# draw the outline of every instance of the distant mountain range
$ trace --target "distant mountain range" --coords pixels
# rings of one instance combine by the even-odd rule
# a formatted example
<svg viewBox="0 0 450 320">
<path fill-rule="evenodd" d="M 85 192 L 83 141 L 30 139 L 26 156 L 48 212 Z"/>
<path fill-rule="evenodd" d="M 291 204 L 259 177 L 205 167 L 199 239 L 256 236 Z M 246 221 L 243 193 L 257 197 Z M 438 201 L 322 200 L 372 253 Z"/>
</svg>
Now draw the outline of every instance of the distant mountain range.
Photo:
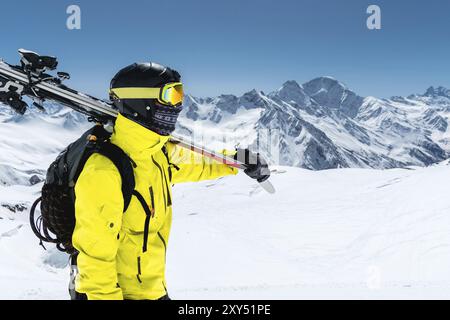
<svg viewBox="0 0 450 320">
<path fill-rule="evenodd" d="M 179 126 L 179 132 L 187 135 L 201 131 L 205 133 L 201 140 L 205 143 L 215 145 L 225 136 L 232 137 L 225 145 L 230 147 L 236 144 L 256 146 L 258 130 L 265 134 L 271 130 L 277 130 L 279 136 L 278 143 L 279 155 L 271 157 L 279 164 L 318 170 L 342 167 L 363 167 L 380 169 L 413 166 L 425 166 L 447 159 L 450 154 L 450 133 L 448 129 L 450 113 L 450 90 L 442 87 L 430 87 L 424 94 L 380 99 L 373 97 L 362 97 L 350 90 L 342 83 L 330 77 L 319 77 L 301 85 L 294 81 L 288 81 L 279 89 L 268 94 L 253 90 L 241 96 L 223 95 L 213 98 L 199 98 L 187 95 L 185 106 Z M 262 153 L 270 153 L 262 146 Z"/>
</svg>

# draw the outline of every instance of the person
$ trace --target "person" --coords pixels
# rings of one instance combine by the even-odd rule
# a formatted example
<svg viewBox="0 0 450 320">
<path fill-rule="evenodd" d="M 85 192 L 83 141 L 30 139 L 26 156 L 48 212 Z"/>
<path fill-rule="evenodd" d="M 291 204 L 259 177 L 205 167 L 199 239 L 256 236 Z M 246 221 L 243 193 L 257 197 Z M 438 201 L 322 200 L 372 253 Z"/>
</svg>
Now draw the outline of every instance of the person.
<svg viewBox="0 0 450 320">
<path fill-rule="evenodd" d="M 121 176 L 111 161 L 100 154 L 93 154 L 86 163 L 75 185 L 75 208 L 76 224 L 72 239 L 73 244 L 78 253 L 73 258 L 77 269 L 73 279 L 75 288 L 71 291 L 72 299 L 83 300 L 164 300 L 169 299 L 165 274 L 167 248 L 172 220 L 172 185 L 185 182 L 195 182 L 238 174 L 236 169 L 206 157 L 200 157 L 191 150 L 176 145 L 168 141 L 182 109 L 183 86 L 179 72 L 155 63 L 136 63 L 121 70 L 112 80 L 110 89 L 111 99 L 119 111 L 110 142 L 122 149 L 133 161 L 135 180 L 135 191 L 127 210 L 123 213 L 124 203 L 121 187 Z M 246 171 L 249 176 L 260 181 L 267 179 L 270 173 L 266 162 L 256 154 L 240 149 L 233 156 L 256 160 Z"/>
</svg>

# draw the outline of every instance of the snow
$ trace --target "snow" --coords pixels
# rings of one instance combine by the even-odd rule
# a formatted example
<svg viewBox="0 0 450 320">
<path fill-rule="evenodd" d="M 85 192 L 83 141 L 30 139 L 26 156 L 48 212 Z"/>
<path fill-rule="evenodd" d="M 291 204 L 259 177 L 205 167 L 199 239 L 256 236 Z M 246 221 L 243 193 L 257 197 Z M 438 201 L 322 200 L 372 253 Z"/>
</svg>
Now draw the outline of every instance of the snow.
<svg viewBox="0 0 450 320">
<path fill-rule="evenodd" d="M 50 164 L 63 149 L 71 142 L 77 139 L 81 133 L 89 127 L 87 123 L 78 122 L 75 130 L 67 130 L 63 128 L 67 114 L 67 109 L 66 112 L 57 112 L 53 114 L 42 114 L 38 113 L 28 114 L 24 117 L 12 116 L 8 114 L 0 114 L 0 184 L 7 185 L 27 185 L 31 175 L 36 174 L 43 180 L 45 172 Z"/>
<path fill-rule="evenodd" d="M 256 138 L 255 125 L 261 114 L 262 109 L 258 108 L 247 110 L 241 106 L 236 112 L 236 114 L 224 113 L 220 125 L 210 120 L 197 121 L 184 117 L 180 117 L 179 121 L 179 125 L 188 128 L 196 134 L 192 137 L 199 145 L 207 145 L 211 148 L 219 150 L 226 148 L 234 148 L 239 143 L 244 146 L 250 145 Z M 212 105 L 200 105 L 199 114 L 204 115 L 211 111 Z"/>
<path fill-rule="evenodd" d="M 168 255 L 167 279 L 171 296 L 176 299 L 243 299 L 384 298 L 450 298 L 450 223 L 448 190 L 450 186 L 450 166 L 443 163 L 427 168 L 381 170 L 361 169 L 337 169 L 317 172 L 294 168 L 275 167 L 272 181 L 277 189 L 276 195 L 266 194 L 259 186 L 242 174 L 214 181 L 174 186 L 174 220 Z M 66 299 L 68 272 L 66 265 L 67 257 L 53 249 L 46 252 L 39 246 L 28 225 L 26 212 L 5 216 L 2 210 L 0 224 L 0 287 L 9 289 L 0 291 L 0 299 Z M 15 188 L 1 187 L 2 201 L 21 193 L 26 201 L 34 198 L 39 186 Z"/>
</svg>

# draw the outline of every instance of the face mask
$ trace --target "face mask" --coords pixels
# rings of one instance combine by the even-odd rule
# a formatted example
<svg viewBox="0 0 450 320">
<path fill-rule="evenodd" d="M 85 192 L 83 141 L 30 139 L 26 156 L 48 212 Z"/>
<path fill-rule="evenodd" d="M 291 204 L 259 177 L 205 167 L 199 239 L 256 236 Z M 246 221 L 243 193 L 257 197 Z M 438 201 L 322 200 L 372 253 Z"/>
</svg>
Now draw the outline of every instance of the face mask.
<svg viewBox="0 0 450 320">
<path fill-rule="evenodd" d="M 147 127 L 151 130 L 161 135 L 166 136 L 170 135 L 175 131 L 176 125 L 179 115 L 182 110 L 182 106 L 175 107 L 155 104 L 149 112 L 151 115 L 149 119 Z"/>
</svg>

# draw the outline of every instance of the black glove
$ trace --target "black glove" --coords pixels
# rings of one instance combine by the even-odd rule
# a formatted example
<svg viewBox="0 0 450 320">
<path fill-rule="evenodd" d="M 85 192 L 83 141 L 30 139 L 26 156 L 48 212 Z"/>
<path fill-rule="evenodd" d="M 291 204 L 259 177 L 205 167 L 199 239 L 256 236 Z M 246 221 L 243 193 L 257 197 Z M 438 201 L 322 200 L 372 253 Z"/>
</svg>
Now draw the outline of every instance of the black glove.
<svg viewBox="0 0 450 320">
<path fill-rule="evenodd" d="M 270 171 L 267 163 L 264 158 L 261 157 L 259 153 L 255 153 L 247 149 L 237 149 L 237 153 L 235 154 L 234 159 L 244 164 L 248 167 L 244 171 L 247 175 L 253 179 L 255 179 L 259 182 L 263 182 L 270 178 Z"/>
</svg>

